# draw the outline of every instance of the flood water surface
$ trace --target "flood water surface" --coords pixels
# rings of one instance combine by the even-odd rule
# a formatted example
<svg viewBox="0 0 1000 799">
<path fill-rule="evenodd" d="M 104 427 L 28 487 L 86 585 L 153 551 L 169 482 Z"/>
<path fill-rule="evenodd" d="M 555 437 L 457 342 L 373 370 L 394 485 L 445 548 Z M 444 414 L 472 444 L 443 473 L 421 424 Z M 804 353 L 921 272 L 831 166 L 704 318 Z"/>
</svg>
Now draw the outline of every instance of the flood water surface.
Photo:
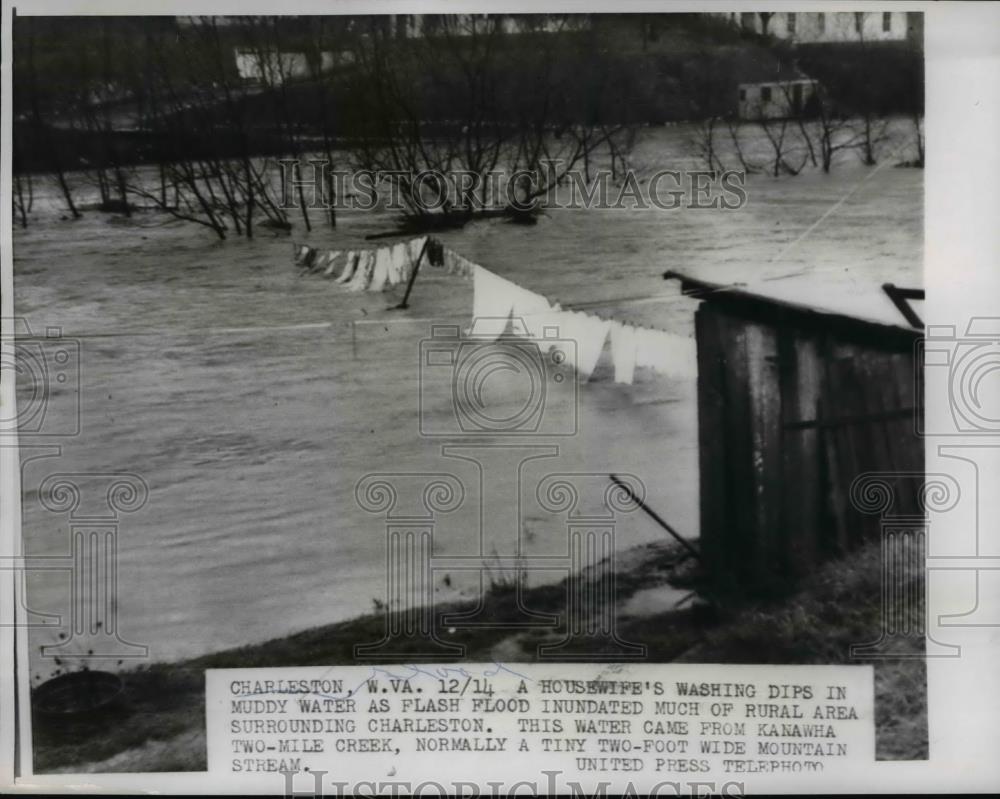
<svg viewBox="0 0 1000 799">
<path fill-rule="evenodd" d="M 118 624 L 121 637 L 148 646 L 151 659 L 169 660 L 274 637 L 369 611 L 385 598 L 386 518 L 358 501 L 355 485 L 370 472 L 400 475 L 399 509 L 417 502 L 428 473 L 452 475 L 463 488 L 461 507 L 439 515 L 434 532 L 435 555 L 478 558 L 566 553 L 566 519 L 540 508 L 536 488 L 549 474 L 580 472 L 587 492 L 604 491 L 609 473 L 628 473 L 642 480 L 650 506 L 690 539 L 698 534 L 696 382 L 640 373 L 634 385 L 616 385 L 605 362 L 587 383 L 550 385 L 539 435 L 512 439 L 500 448 L 442 448 L 462 437 L 422 435 L 421 413 L 438 433 L 454 423 L 447 369 L 422 377 L 422 344 L 436 324 L 469 325 L 472 309 L 472 282 L 423 268 L 407 310 L 390 310 L 400 293 L 352 293 L 318 276 L 298 277 L 288 237 L 218 242 L 206 230 L 141 213 L 131 223 L 94 212 L 75 222 L 45 216 L 15 236 L 16 311 L 38 335 L 55 326 L 79 345 L 79 433 L 75 433 L 75 377 L 53 397 L 44 422 L 52 430 L 76 434 L 22 439 L 24 539 L 28 554 L 65 555 L 70 549 L 70 515 L 45 508 L 38 487 L 51 473 L 70 473 L 99 506 L 110 474 L 136 474 L 149 488 L 143 507 L 120 512 L 118 522 Z M 922 284 L 922 172 L 888 167 L 877 174 L 846 166 L 830 175 L 748 179 L 748 204 L 743 210 L 553 210 L 531 227 L 484 221 L 442 236 L 447 245 L 504 277 L 569 306 L 691 337 L 695 304 L 661 276 L 667 269 L 843 311 L 898 322 L 880 284 Z M 344 214 L 336 232 L 325 227 L 295 239 L 337 249 L 360 244 L 366 234 L 392 228 L 388 217 Z M 69 572 L 31 574 L 28 601 L 33 613 L 65 613 Z M 664 532 L 639 512 L 617 519 L 614 539 L 619 550 L 663 538 Z M 432 575 L 437 598 L 472 596 L 474 585 L 446 568 Z M 518 392 L 493 382 L 486 399 L 500 417 L 517 411 Z M 39 646 L 57 639 L 41 627 L 31 635 L 35 671 Z M 29 376 L 18 385 L 22 406 L 32 401 Z M 810 232 L 815 221 L 846 195 L 838 209 Z M 421 398 L 421 379 L 439 381 Z M 558 570 L 531 579 L 559 579 Z"/>
</svg>

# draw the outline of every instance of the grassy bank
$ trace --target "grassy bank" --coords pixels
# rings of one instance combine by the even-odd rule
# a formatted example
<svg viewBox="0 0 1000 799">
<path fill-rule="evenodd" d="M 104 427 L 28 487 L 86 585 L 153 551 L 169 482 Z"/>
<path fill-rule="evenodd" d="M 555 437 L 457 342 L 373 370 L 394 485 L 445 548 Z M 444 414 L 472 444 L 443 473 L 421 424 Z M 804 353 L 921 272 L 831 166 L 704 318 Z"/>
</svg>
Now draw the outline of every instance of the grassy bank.
<svg viewBox="0 0 1000 799">
<path fill-rule="evenodd" d="M 798 593 L 784 602 L 725 609 L 698 604 L 660 611 L 637 609 L 629 600 L 658 588 L 672 592 L 667 580 L 678 584 L 696 581 L 692 561 L 682 562 L 681 553 L 672 546 L 656 544 L 636 548 L 620 556 L 617 578 L 619 636 L 625 641 L 645 644 L 650 662 L 670 662 L 839 664 L 850 662 L 849 647 L 878 639 L 881 622 L 881 556 L 877 546 L 868 546 L 827 566 Z M 156 664 L 122 674 L 126 689 L 118 710 L 85 726 L 50 725 L 35 719 L 35 771 L 75 772 L 204 770 L 206 766 L 204 731 L 204 670 L 211 668 L 355 664 L 354 645 L 379 641 L 385 628 L 382 614 L 374 613 L 344 622 L 312 629 L 294 635 L 172 664 Z M 875 662 L 877 756 L 881 759 L 918 759 L 927 757 L 926 684 L 922 638 L 906 639 L 898 650 L 899 658 Z M 447 639 L 465 647 L 465 662 L 529 662 L 535 660 L 538 645 L 561 640 L 561 629 L 520 632 L 481 630 L 452 632 Z M 564 608 L 566 584 L 526 588 L 524 602 L 531 610 L 557 612 Z M 511 619 L 515 609 L 513 586 L 508 582 L 495 583 L 486 601 L 497 622 Z M 471 609 L 471 604 L 440 607 L 440 614 Z M 910 608 L 916 618 L 923 608 Z M 907 579 L 924 579 L 916 572 Z"/>
</svg>

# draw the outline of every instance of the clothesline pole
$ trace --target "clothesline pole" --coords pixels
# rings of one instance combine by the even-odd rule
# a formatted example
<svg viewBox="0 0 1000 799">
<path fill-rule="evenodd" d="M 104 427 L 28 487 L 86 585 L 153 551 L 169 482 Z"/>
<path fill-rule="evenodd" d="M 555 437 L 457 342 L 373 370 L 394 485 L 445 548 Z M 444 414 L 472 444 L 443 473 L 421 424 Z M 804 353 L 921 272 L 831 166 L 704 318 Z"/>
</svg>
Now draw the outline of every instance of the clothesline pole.
<svg viewBox="0 0 1000 799">
<path fill-rule="evenodd" d="M 624 490 L 637 504 L 648 515 L 662 527 L 692 555 L 701 562 L 702 558 L 698 550 L 694 547 L 652 509 L 646 505 L 644 501 L 635 494 L 630 486 L 613 474 L 609 475 L 610 480 Z"/>
<path fill-rule="evenodd" d="M 399 304 L 394 308 L 399 309 L 406 309 L 408 306 L 408 300 L 419 269 L 431 240 L 429 235 L 425 240 L 422 248 L 410 276 L 404 296 Z"/>
</svg>

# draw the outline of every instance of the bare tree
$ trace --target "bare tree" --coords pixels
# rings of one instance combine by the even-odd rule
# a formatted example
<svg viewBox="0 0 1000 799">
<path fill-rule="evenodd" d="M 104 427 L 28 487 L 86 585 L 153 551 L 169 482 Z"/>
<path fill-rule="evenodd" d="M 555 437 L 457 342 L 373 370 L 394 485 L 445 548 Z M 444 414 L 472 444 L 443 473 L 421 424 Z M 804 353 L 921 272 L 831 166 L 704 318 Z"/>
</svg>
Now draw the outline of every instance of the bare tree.
<svg viewBox="0 0 1000 799">
<path fill-rule="evenodd" d="M 734 109 L 727 103 L 727 98 L 732 94 L 731 77 L 720 63 L 719 59 L 712 52 L 704 51 L 699 53 L 689 75 L 685 76 L 689 85 L 687 94 L 689 118 L 695 121 L 689 142 L 697 156 L 709 171 L 724 170 L 725 166 L 720 158 L 718 136 L 721 123 L 734 117 Z"/>
<path fill-rule="evenodd" d="M 25 41 L 25 47 L 17 54 L 22 56 L 21 63 L 17 65 L 19 73 L 27 76 L 23 83 L 24 97 L 32 123 L 35 140 L 40 143 L 44 151 L 46 161 L 66 203 L 67 208 L 74 219 L 81 217 L 68 182 L 59 148 L 55 141 L 52 129 L 46 120 L 43 111 L 36 62 L 36 50 L 35 17 L 17 17 L 17 23 L 24 37 L 18 36 L 16 41 Z"/>
<path fill-rule="evenodd" d="M 870 44 L 864 35 L 866 12 L 855 12 L 856 31 L 859 37 L 859 49 L 860 57 L 855 65 L 859 75 L 854 85 L 862 92 L 859 101 L 860 120 L 857 126 L 858 139 L 856 144 L 858 154 L 864 164 L 871 166 L 877 163 L 878 146 L 888 138 L 888 120 L 882 117 L 877 106 L 878 100 L 874 92 L 873 82 L 864 79 L 866 75 L 870 75 L 874 61 Z"/>
<path fill-rule="evenodd" d="M 871 166 L 877 163 L 878 146 L 889 138 L 888 134 L 889 120 L 876 116 L 871 110 L 864 110 L 859 125 L 859 139 L 856 148 L 862 161 L 866 165 Z"/>
<path fill-rule="evenodd" d="M 917 151 L 917 159 L 914 165 L 922 168 L 925 164 L 925 152 L 922 115 L 918 112 L 913 112 L 911 119 L 914 130 L 915 144 Z"/>
<path fill-rule="evenodd" d="M 615 103 L 610 80 L 581 81 L 579 72 L 601 73 L 595 61 L 599 49 L 587 46 L 588 38 L 553 35 L 563 29 L 566 18 L 548 17 L 542 30 L 510 35 L 502 17 L 469 15 L 423 19 L 424 35 L 418 39 L 400 39 L 374 26 L 360 42 L 354 95 L 361 98 L 353 123 L 360 130 L 351 152 L 359 169 L 396 173 L 408 214 L 430 225 L 435 218 L 460 224 L 495 205 L 518 219 L 518 207 L 546 194 L 581 165 L 588 173 L 596 157 L 610 157 L 618 170 L 632 145 L 626 110 Z M 493 195 L 489 176 L 499 171 L 522 175 L 514 203 Z M 457 194 L 435 175 L 452 173 L 469 177 Z M 416 184 L 415 175 L 426 175 Z"/>
<path fill-rule="evenodd" d="M 925 159 L 925 149 L 923 125 L 924 101 L 924 62 L 922 41 L 912 32 L 907 41 L 907 53 L 908 97 L 909 114 L 913 130 L 917 156 L 914 165 L 923 168 Z"/>
<path fill-rule="evenodd" d="M 127 170 L 117 145 L 112 113 L 113 106 L 123 98 L 123 89 L 117 77 L 125 72 L 115 61 L 123 49 L 112 35 L 110 18 L 101 16 L 94 48 L 83 42 L 75 48 L 78 87 L 72 98 L 70 124 L 83 135 L 83 140 L 97 145 L 92 160 L 84 162 L 84 175 L 98 188 L 101 210 L 121 211 L 128 216 L 132 213 L 127 194 Z"/>
<path fill-rule="evenodd" d="M 824 87 L 818 84 L 814 87 L 818 98 L 816 109 L 817 142 L 819 149 L 821 165 L 824 172 L 829 173 L 837 152 L 858 147 L 858 136 L 850 121 L 837 106 Z"/>
<path fill-rule="evenodd" d="M 757 121 L 772 149 L 771 171 L 774 178 L 783 173 L 797 176 L 808 160 L 808 154 L 805 154 L 800 162 L 794 165 L 790 162 L 795 150 L 794 142 L 788 134 L 792 124 L 789 118 L 784 116 L 778 119 L 769 119 L 762 115 Z"/>
<path fill-rule="evenodd" d="M 803 127 L 796 119 L 791 91 L 782 97 L 785 106 L 778 108 L 778 114 L 773 113 L 774 109 L 770 95 L 762 99 L 754 106 L 747 109 L 748 114 L 763 133 L 772 150 L 772 156 L 770 160 L 770 170 L 773 177 L 778 177 L 781 173 L 793 175 L 798 174 L 808 161 L 812 147 L 807 136 L 808 145 L 802 160 L 794 165 L 791 159 L 799 149 L 794 137 L 790 133 Z"/>
<path fill-rule="evenodd" d="M 750 160 L 746 154 L 741 141 L 740 134 L 741 125 L 739 121 L 731 117 L 726 119 L 726 125 L 730 136 L 730 140 L 736 153 L 738 159 L 742 168 L 746 173 L 751 174 L 759 173 L 763 171 L 762 165 Z"/>
<path fill-rule="evenodd" d="M 806 149 L 808 160 L 814 168 L 818 164 L 815 147 L 807 125 L 808 113 L 809 109 L 815 110 L 816 103 L 813 101 L 817 90 L 815 82 L 809 85 L 810 90 L 813 94 L 805 102 L 804 97 L 805 90 L 802 83 L 793 83 L 787 82 L 782 84 L 781 88 L 787 108 L 798 132 L 799 137 Z"/>
<path fill-rule="evenodd" d="M 203 17 L 186 27 L 184 34 L 165 42 L 165 37 L 147 37 L 151 77 L 147 82 L 146 108 L 150 109 L 150 123 L 164 144 L 165 151 L 158 153 L 159 186 L 149 186 L 136 175 L 127 190 L 180 219 L 204 225 L 224 240 L 229 232 L 252 238 L 259 214 L 273 227 L 288 229 L 287 216 L 274 197 L 266 160 L 253 157 L 247 108 L 248 92 L 236 76 L 230 46 L 214 17 Z M 173 202 L 168 201 L 165 187 L 168 182 L 175 187 Z"/>
<path fill-rule="evenodd" d="M 25 162 L 22 142 L 17 125 L 12 135 L 13 152 L 12 157 L 12 181 L 13 207 L 22 228 L 28 228 L 28 217 L 32 210 L 34 199 L 34 181 L 29 166 Z"/>
<path fill-rule="evenodd" d="M 317 16 L 308 19 L 307 61 L 312 79 L 316 87 L 319 112 L 319 126 L 323 158 L 328 168 L 323 173 L 327 220 L 331 227 L 336 227 L 337 221 L 336 207 L 338 199 L 332 171 L 335 165 L 337 129 L 334 113 L 335 103 L 332 83 L 337 75 L 336 68 L 341 59 L 350 59 L 353 54 L 346 46 L 347 41 L 346 34 L 350 20 Z"/>
<path fill-rule="evenodd" d="M 249 53 L 256 60 L 264 85 L 274 100 L 272 106 L 283 143 L 283 150 L 292 162 L 295 180 L 295 197 L 306 231 L 312 230 L 312 225 L 301 170 L 302 152 L 300 127 L 293 117 L 289 95 L 289 84 L 310 71 L 298 62 L 300 57 L 306 58 L 308 53 L 286 52 L 282 49 L 285 38 L 281 18 L 276 16 L 258 17 L 249 16 L 240 18 L 240 28 L 243 53 Z M 322 68 L 321 63 L 312 70 L 315 79 Z"/>
<path fill-rule="evenodd" d="M 15 173 L 13 177 L 13 205 L 22 228 L 28 228 L 28 216 L 32 200 L 32 186 L 31 175 L 29 174 L 23 176 L 19 173 Z"/>
<path fill-rule="evenodd" d="M 698 120 L 695 124 L 690 139 L 698 156 L 703 162 L 709 171 L 725 171 L 725 166 L 719 157 L 717 137 L 719 124 L 723 120 L 718 116 L 713 114 L 704 119 Z"/>
</svg>

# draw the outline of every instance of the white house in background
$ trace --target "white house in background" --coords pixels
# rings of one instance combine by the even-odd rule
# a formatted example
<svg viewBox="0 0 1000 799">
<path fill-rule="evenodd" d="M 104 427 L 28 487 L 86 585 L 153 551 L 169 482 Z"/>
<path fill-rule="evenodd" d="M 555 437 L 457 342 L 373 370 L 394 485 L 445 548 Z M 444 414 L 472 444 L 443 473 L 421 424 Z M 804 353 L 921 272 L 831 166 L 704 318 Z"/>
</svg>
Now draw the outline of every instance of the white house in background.
<svg viewBox="0 0 1000 799">
<path fill-rule="evenodd" d="M 817 82 L 795 64 L 780 60 L 767 52 L 759 49 L 737 50 L 727 66 L 734 83 L 733 93 L 734 109 L 740 119 L 751 120 L 787 118 L 812 111 L 811 105 L 816 102 L 818 89 Z"/>
<path fill-rule="evenodd" d="M 309 72 L 306 54 L 299 52 L 283 52 L 267 49 L 256 49 L 250 50 L 236 48 L 235 53 L 236 66 L 239 76 L 244 80 L 262 83 L 268 86 L 279 86 L 290 78 L 307 76 Z"/>
<path fill-rule="evenodd" d="M 745 120 L 776 119 L 792 117 L 802 112 L 810 101 L 816 94 L 817 89 L 815 81 L 807 77 L 789 79 L 742 83 L 738 85 L 739 99 L 739 117 Z"/>
<path fill-rule="evenodd" d="M 287 52 L 251 50 L 236 48 L 235 53 L 236 66 L 239 76 L 244 80 L 271 86 L 280 85 L 291 78 L 307 77 L 313 74 L 306 54 L 299 52 Z M 320 53 L 319 72 L 327 72 L 335 67 L 351 63 L 355 55 L 349 51 L 338 52 L 324 51 Z"/>
<path fill-rule="evenodd" d="M 743 29 L 799 43 L 821 43 L 875 41 L 902 41 L 921 32 L 922 24 L 919 13 L 900 11 L 859 11 L 857 12 L 711 12 L 717 16 L 726 17 L 733 24 Z"/>
</svg>

